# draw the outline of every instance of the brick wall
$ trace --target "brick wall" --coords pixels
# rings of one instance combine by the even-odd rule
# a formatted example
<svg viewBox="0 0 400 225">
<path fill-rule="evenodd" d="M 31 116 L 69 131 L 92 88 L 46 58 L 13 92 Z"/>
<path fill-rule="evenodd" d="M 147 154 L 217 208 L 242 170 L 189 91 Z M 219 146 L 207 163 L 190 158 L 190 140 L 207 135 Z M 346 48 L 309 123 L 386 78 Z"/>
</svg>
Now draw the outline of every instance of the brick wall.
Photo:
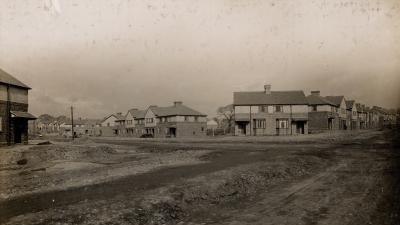
<svg viewBox="0 0 400 225">
<path fill-rule="evenodd" d="M 0 131 L 0 145 L 8 144 L 7 143 L 8 138 L 10 138 L 11 142 L 11 144 L 14 143 L 14 138 L 15 120 L 10 120 L 10 116 L 7 109 L 7 102 L 5 101 L 0 101 L 0 116 L 2 119 L 2 131 Z M 27 143 L 28 141 L 28 124 L 27 120 L 22 121 L 20 119 L 18 122 L 23 124 L 21 125 L 23 128 L 21 134 L 21 139 L 23 143 Z M 11 102 L 10 105 L 10 111 L 22 111 L 27 112 L 28 110 L 28 105 L 23 103 L 19 103 Z"/>
<path fill-rule="evenodd" d="M 309 129 L 310 133 L 314 133 L 323 131 L 328 130 L 328 112 L 310 112 L 309 115 Z"/>
</svg>

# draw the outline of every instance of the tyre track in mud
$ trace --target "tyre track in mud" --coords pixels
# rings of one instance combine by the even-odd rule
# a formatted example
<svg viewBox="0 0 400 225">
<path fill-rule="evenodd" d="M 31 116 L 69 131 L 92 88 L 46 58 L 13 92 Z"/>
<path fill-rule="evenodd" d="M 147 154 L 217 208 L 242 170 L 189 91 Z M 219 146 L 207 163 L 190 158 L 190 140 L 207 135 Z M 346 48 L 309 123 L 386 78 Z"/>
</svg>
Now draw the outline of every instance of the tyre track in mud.
<svg viewBox="0 0 400 225">
<path fill-rule="evenodd" d="M 388 206 L 388 199 L 391 195 L 398 196 L 399 191 L 398 178 L 398 163 L 399 154 L 395 144 L 396 140 L 382 141 L 385 137 L 381 136 L 376 139 L 372 139 L 359 142 L 354 145 L 345 142 L 343 149 L 340 149 L 338 156 L 342 158 L 339 163 L 329 168 L 324 172 L 302 180 L 292 181 L 287 184 L 274 187 L 256 197 L 256 201 L 239 204 L 233 208 L 221 209 L 213 212 L 214 218 L 208 220 L 206 224 L 238 225 L 255 224 L 263 225 L 286 224 L 312 225 L 317 224 L 329 225 L 360 224 L 400 224 L 393 218 L 399 218 L 399 212 L 392 211 L 398 208 L 399 202 L 391 197 L 392 204 Z M 188 225 L 203 224 L 203 218 L 194 218 L 183 223 Z M 385 205 L 387 209 L 380 209 L 381 205 Z M 395 181 L 395 185 L 391 184 Z"/>
<path fill-rule="evenodd" d="M 221 170 L 231 167 L 262 161 L 267 161 L 273 154 L 268 152 L 253 154 L 255 152 L 249 151 L 231 151 L 233 152 L 225 151 L 219 153 L 217 157 L 208 162 L 194 165 L 161 168 L 150 172 L 125 177 L 102 183 L 63 190 L 59 190 L 41 193 L 29 194 L 23 195 L 0 202 L 0 224 L 5 222 L 12 217 L 28 213 L 36 212 L 50 208 L 72 204 L 79 202 L 93 199 L 98 200 L 112 198 L 126 192 L 134 193 L 138 196 L 145 191 L 167 185 L 182 179 L 188 178 Z"/>
</svg>

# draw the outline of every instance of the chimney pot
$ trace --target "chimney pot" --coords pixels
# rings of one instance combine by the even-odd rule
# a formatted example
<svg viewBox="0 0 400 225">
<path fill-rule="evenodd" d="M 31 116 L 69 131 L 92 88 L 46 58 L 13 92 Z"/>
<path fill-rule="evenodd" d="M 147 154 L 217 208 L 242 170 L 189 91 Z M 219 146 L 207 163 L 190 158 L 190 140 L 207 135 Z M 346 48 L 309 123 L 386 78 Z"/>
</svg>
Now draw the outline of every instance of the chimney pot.
<svg viewBox="0 0 400 225">
<path fill-rule="evenodd" d="M 311 91 L 311 95 L 320 96 L 320 91 L 319 90 L 317 91 Z"/>
<path fill-rule="evenodd" d="M 265 94 L 271 94 L 271 85 L 269 84 L 265 84 L 264 86 L 264 90 Z"/>
</svg>

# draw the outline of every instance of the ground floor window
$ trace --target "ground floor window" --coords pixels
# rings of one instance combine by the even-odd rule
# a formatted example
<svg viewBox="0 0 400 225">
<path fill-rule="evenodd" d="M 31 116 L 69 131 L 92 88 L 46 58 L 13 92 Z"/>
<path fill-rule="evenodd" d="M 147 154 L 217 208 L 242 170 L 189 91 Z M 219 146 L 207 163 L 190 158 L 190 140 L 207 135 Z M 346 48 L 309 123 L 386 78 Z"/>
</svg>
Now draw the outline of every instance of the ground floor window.
<svg viewBox="0 0 400 225">
<path fill-rule="evenodd" d="M 254 128 L 261 129 L 265 129 L 266 127 L 266 120 L 264 119 L 258 119 L 254 120 Z"/>
<path fill-rule="evenodd" d="M 288 120 L 286 119 L 279 119 L 275 121 L 277 122 L 276 127 L 279 129 L 287 129 L 289 127 L 288 124 Z"/>
</svg>

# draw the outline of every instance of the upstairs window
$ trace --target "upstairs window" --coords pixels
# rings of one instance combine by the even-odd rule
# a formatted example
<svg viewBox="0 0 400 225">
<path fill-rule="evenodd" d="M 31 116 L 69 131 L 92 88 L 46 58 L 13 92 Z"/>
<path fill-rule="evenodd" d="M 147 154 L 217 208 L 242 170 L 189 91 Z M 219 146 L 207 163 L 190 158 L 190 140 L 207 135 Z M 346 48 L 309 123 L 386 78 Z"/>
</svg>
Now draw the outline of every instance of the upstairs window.
<svg viewBox="0 0 400 225">
<path fill-rule="evenodd" d="M 314 105 L 312 107 L 312 112 L 316 112 L 317 111 L 317 107 L 318 106 Z"/>
<path fill-rule="evenodd" d="M 189 121 L 189 116 L 184 116 L 184 120 L 185 122 Z"/>
<path fill-rule="evenodd" d="M 283 112 L 283 107 L 281 106 L 275 106 L 275 112 Z"/>
</svg>

